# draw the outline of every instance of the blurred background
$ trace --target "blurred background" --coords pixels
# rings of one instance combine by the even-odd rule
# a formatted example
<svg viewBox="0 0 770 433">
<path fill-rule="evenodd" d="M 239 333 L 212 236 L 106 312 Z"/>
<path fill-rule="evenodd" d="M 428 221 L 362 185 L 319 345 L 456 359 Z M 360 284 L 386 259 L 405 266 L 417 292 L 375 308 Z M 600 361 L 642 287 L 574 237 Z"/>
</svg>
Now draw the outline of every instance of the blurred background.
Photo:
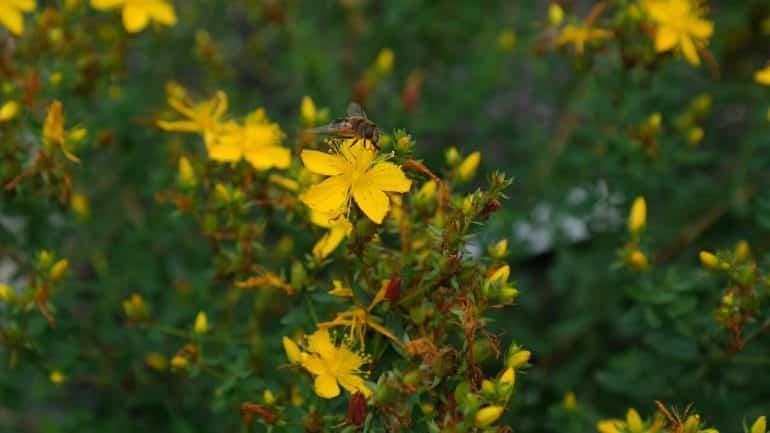
<svg viewBox="0 0 770 433">
<path fill-rule="evenodd" d="M 141 333 L 127 326 L 120 305 L 132 292 L 141 292 L 163 323 L 183 323 L 218 295 L 212 291 L 211 253 L 192 222 L 157 200 L 157 193 L 173 185 L 181 142 L 154 127 L 153 120 L 166 106 L 166 83 L 175 80 L 203 99 L 222 89 L 230 96 L 230 113 L 246 113 L 260 106 L 287 132 L 287 145 L 294 147 L 300 128 L 300 100 L 308 95 L 333 118 L 343 116 L 349 100 L 357 100 L 386 132 L 405 128 L 417 141 L 416 154 L 432 167 L 442 167 L 447 148 L 482 152 L 478 185 L 495 169 L 515 178 L 502 209 L 477 231 L 480 245 L 508 238 L 512 276 L 521 292 L 516 306 L 495 317 L 506 342 L 516 341 L 533 351 L 532 368 L 518 378 L 510 421 L 517 432 L 594 431 L 598 418 L 621 417 L 631 405 L 651 414 L 655 399 L 683 407 L 692 401 L 711 425 L 729 432 L 770 408 L 770 337 L 757 324 L 765 320 L 761 310 L 749 327 L 758 331 L 739 353 L 730 352 L 730 334 L 714 317 L 726 284 L 699 265 L 698 251 L 732 250 L 738 241 L 747 239 L 760 268 L 769 264 L 770 230 L 770 90 L 755 83 L 752 75 L 770 59 L 770 1 L 709 1 L 707 17 L 716 24 L 709 48 L 714 60 L 695 68 L 676 55 L 656 55 L 642 34 L 621 31 L 578 54 L 570 44 L 559 45 L 549 1 L 395 1 L 207 0 L 176 3 L 179 24 L 128 36 L 119 28 L 120 15 L 97 13 L 84 7 L 65 12 L 65 1 L 41 1 L 15 54 L 4 54 L 21 74 L 35 71 L 43 83 L 56 71 L 65 77 L 59 87 L 43 85 L 43 94 L 63 100 L 69 122 L 86 127 L 95 144 L 77 151 L 84 163 L 75 170 L 73 190 L 88 196 L 88 211 L 73 213 L 69 204 L 54 206 L 34 194 L 4 194 L 0 203 L 0 254 L 51 249 L 70 259 L 72 274 L 56 307 L 75 320 L 61 320 L 54 332 L 40 316 L 24 326 L 35 342 L 17 367 L 0 369 L 0 432 L 240 431 L 232 402 L 250 399 L 263 383 L 252 376 L 188 380 L 147 370 L 143 356 L 149 351 L 172 353 L 178 348 L 163 335 Z M 628 208 L 637 195 L 647 198 L 648 216 L 642 246 L 650 262 L 649 270 L 637 273 L 623 262 Z M 611 0 L 595 23 L 622 30 L 622 14 L 634 1 Z M 564 22 L 583 22 L 597 2 L 560 0 Z M 52 21 L 72 39 L 60 50 L 45 42 Z M 241 363 L 256 362 L 270 349 L 254 339 Z M 17 270 L 8 258 L 0 260 L 0 278 L 11 282 Z M 48 372 L 54 367 L 73 379 L 51 388 Z M 658 124 L 651 134 L 644 126 Z"/>
</svg>

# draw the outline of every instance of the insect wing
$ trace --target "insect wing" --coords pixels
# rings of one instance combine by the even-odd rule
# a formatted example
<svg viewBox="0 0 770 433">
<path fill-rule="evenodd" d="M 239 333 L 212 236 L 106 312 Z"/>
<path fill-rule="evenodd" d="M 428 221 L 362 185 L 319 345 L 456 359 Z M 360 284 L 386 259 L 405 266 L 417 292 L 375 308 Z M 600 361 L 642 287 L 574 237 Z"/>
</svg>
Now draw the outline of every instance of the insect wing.
<svg viewBox="0 0 770 433">
<path fill-rule="evenodd" d="M 368 119 L 360 104 L 354 102 L 350 102 L 347 109 L 347 113 L 349 117 L 354 118 L 359 118 Z"/>
</svg>

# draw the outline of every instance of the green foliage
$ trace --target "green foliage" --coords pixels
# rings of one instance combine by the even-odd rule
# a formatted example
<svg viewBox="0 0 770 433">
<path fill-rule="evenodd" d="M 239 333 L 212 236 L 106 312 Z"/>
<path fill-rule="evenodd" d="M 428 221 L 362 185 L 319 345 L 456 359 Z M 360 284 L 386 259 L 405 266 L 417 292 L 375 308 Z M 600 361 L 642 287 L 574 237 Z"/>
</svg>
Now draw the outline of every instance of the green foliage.
<svg viewBox="0 0 770 433">
<path fill-rule="evenodd" d="M 86 0 L 42 0 L 25 15 L 25 31 L 16 36 L 0 14 L 0 363 L 0 431 L 50 432 L 343 431 L 487 432 L 644 431 L 708 432 L 710 428 L 763 433 L 770 395 L 768 336 L 770 329 L 770 117 L 770 90 L 755 75 L 769 59 L 770 9 L 765 1 L 710 1 L 704 17 L 714 23 L 714 34 L 698 47 L 700 66 L 690 64 L 682 48 L 656 53 L 654 15 L 637 1 L 561 2 L 563 17 L 547 2 L 422 2 L 223 0 L 176 2 L 176 24 L 152 23 L 140 32 L 126 32 L 118 11 L 95 10 Z M 377 162 L 396 164 L 412 184 L 407 192 L 391 190 L 389 216 L 379 225 L 355 202 L 342 219 L 315 219 L 304 194 L 321 180 L 300 157 L 301 150 L 337 148 L 345 143 L 306 133 L 344 114 L 348 101 L 359 101 L 383 131 Z M 311 369 L 286 357 L 284 336 L 297 343 L 303 357 L 316 355 L 305 338 L 327 325 L 338 344 L 367 354 L 363 377 L 373 393 L 362 400 L 344 389 L 336 399 L 319 398 Z M 186 134 L 158 126 L 183 118 L 167 104 L 218 101 L 228 101 L 223 129 Z M 291 161 L 261 168 L 264 152 L 223 163 L 212 148 L 241 133 L 232 148 L 262 135 L 267 127 L 281 128 L 270 140 L 291 153 Z M 599 29 L 580 52 L 566 28 L 571 25 Z M 366 311 L 360 343 L 342 312 Z M 629 213 L 635 197 L 645 197 L 647 210 L 629 227 Z M 336 232 L 342 244 L 321 255 L 318 241 Z M 352 297 L 329 295 L 331 288 L 351 289 Z M 61 101 L 63 120 L 58 122 L 54 101 Z"/>
</svg>

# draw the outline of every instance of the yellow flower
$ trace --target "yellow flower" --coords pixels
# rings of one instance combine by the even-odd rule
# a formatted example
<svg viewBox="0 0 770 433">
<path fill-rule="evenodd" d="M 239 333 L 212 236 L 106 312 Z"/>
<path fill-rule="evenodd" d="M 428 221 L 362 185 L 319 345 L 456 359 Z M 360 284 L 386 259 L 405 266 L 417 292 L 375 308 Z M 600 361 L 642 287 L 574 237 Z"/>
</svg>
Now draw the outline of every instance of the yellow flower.
<svg viewBox="0 0 770 433">
<path fill-rule="evenodd" d="M 64 375 L 57 369 L 56 369 L 50 372 L 49 379 L 53 384 L 59 385 L 63 383 L 66 379 Z"/>
<path fill-rule="evenodd" d="M 383 280 L 380 288 L 369 306 L 365 308 L 360 305 L 354 306 L 347 310 L 337 314 L 333 320 L 317 324 L 319 328 L 330 328 L 340 326 L 344 326 L 349 328 L 348 336 L 350 340 L 359 342 L 360 347 L 364 347 L 366 329 L 370 328 L 388 338 L 400 347 L 404 346 L 395 335 L 386 327 L 380 324 L 380 319 L 371 313 L 378 304 L 385 300 L 387 290 L 390 280 Z"/>
<path fill-rule="evenodd" d="M 352 140 L 345 140 L 334 155 L 314 150 L 304 150 L 301 155 L 302 160 L 308 170 L 330 177 L 309 189 L 302 197 L 302 201 L 312 209 L 322 212 L 328 212 L 349 208 L 352 197 L 367 217 L 378 224 L 382 222 L 390 207 L 390 200 L 385 192 L 405 192 L 409 190 L 411 182 L 397 165 L 387 162 L 375 162 L 376 152 L 360 143 L 356 143 Z"/>
<path fill-rule="evenodd" d="M 628 222 L 628 229 L 633 234 L 637 234 L 644 228 L 646 224 L 647 207 L 644 197 L 639 196 L 633 201 L 629 215 Z"/>
<path fill-rule="evenodd" d="M 700 59 L 698 53 L 698 48 L 706 46 L 714 30 L 713 23 L 702 18 L 705 11 L 701 4 L 700 0 L 640 0 L 640 4 L 648 16 L 657 26 L 654 39 L 656 52 L 665 52 L 676 48 L 681 51 L 687 61 L 691 64 L 696 66 L 700 64 Z"/>
<path fill-rule="evenodd" d="M 604 29 L 594 28 L 588 24 L 567 24 L 562 30 L 557 40 L 557 44 L 561 46 L 570 43 L 574 45 L 575 50 L 578 55 L 582 55 L 585 49 L 586 43 L 591 41 L 607 39 L 612 37 L 612 32 Z"/>
<path fill-rule="evenodd" d="M 209 157 L 214 160 L 224 162 L 236 162 L 243 158 L 252 165 L 256 170 L 261 171 L 267 170 L 273 167 L 284 169 L 289 167 L 291 161 L 289 149 L 282 146 L 284 134 L 279 125 L 268 120 L 263 109 L 258 109 L 247 117 L 242 126 L 231 122 L 224 128 L 217 140 L 207 144 Z"/>
<path fill-rule="evenodd" d="M 18 102 L 14 101 L 9 101 L 0 106 L 0 122 L 6 122 L 11 120 L 16 117 L 19 111 L 19 106 Z"/>
<path fill-rule="evenodd" d="M 51 105 L 45 118 L 42 132 L 44 145 L 48 151 L 52 151 L 54 146 L 60 148 L 67 159 L 76 163 L 80 162 L 79 158 L 66 149 L 63 106 L 60 101 L 56 100 Z M 72 131 L 69 138 L 78 139 L 80 134 L 80 128 Z"/>
<path fill-rule="evenodd" d="M 196 316 L 194 324 L 194 332 L 199 335 L 205 335 L 208 331 L 208 322 L 206 312 L 200 311 Z"/>
<path fill-rule="evenodd" d="M 759 416 L 752 425 L 750 431 L 750 433 L 766 433 L 766 429 L 767 425 L 766 418 L 765 416 Z"/>
<path fill-rule="evenodd" d="M 340 385 L 351 393 L 360 392 L 367 397 L 373 393 L 360 376 L 360 369 L 367 361 L 366 357 L 352 351 L 343 343 L 339 347 L 332 342 L 328 330 L 320 329 L 308 337 L 308 351 L 302 358 L 302 367 L 315 376 L 314 388 L 317 395 L 329 399 L 340 395 Z"/>
<path fill-rule="evenodd" d="M 24 26 L 24 20 L 22 12 L 30 12 L 36 9 L 36 0 L 3 0 L 0 4 L 0 24 L 7 28 L 12 34 L 19 35 L 23 32 Z"/>
<path fill-rule="evenodd" d="M 186 91 L 178 85 L 169 86 L 170 94 L 168 100 L 168 104 L 181 115 L 187 118 L 186 120 L 170 121 L 157 121 L 159 127 L 165 130 L 182 132 L 199 133 L 204 136 L 207 144 L 222 126 L 222 119 L 227 110 L 228 104 L 227 95 L 221 91 L 217 92 L 214 97 L 209 100 L 200 103 L 194 104 L 186 97 Z"/>
<path fill-rule="evenodd" d="M 338 246 L 352 231 L 352 225 L 339 211 L 335 212 L 327 213 L 312 210 L 311 215 L 311 221 L 316 225 L 330 230 L 320 239 L 314 244 L 312 254 L 319 259 L 324 259 L 335 250 Z"/>
<path fill-rule="evenodd" d="M 91 0 L 92 7 L 99 10 L 106 10 L 122 8 L 122 17 L 124 26 L 127 31 L 131 33 L 139 32 L 145 28 L 151 20 L 163 25 L 172 26 L 176 24 L 177 19 L 173 5 L 166 0 Z"/>
<path fill-rule="evenodd" d="M 754 81 L 759 84 L 770 86 L 770 63 L 764 68 L 755 72 L 754 77 Z"/>
</svg>

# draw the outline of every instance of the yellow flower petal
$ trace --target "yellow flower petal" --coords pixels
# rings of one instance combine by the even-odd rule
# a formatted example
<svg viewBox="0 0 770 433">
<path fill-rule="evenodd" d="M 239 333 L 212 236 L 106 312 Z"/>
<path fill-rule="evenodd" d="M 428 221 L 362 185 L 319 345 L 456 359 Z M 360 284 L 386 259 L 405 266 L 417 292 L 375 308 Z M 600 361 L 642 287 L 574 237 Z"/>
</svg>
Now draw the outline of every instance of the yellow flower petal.
<svg viewBox="0 0 770 433">
<path fill-rule="evenodd" d="M 96 9 L 101 10 L 105 10 L 113 8 L 116 8 L 125 3 L 126 0 L 91 0 L 91 6 Z"/>
<path fill-rule="evenodd" d="M 340 175 L 331 177 L 312 187 L 302 196 L 301 200 L 312 209 L 323 212 L 329 212 L 345 207 L 348 198 L 349 188 L 348 183 L 344 176 Z"/>
<path fill-rule="evenodd" d="M 359 182 L 353 188 L 353 196 L 360 209 L 375 223 L 381 224 L 389 209 L 389 200 L 386 194 L 378 188 L 372 185 L 369 185 Z"/>
<path fill-rule="evenodd" d="M 339 245 L 347 236 L 352 228 L 352 226 L 349 222 L 345 221 L 343 222 L 347 224 L 338 224 L 334 226 L 320 239 L 316 243 L 313 247 L 312 254 L 319 259 L 324 259 L 336 249 Z"/>
<path fill-rule="evenodd" d="M 330 399 L 336 397 L 340 394 L 340 389 L 335 378 L 330 375 L 320 375 L 315 378 L 314 389 L 317 395 L 323 398 Z"/>
<path fill-rule="evenodd" d="M 150 16 L 144 8 L 129 3 L 125 5 L 122 14 L 123 22 L 125 27 L 128 32 L 133 33 L 143 30 L 148 24 Z"/>
<path fill-rule="evenodd" d="M 318 330 L 308 337 L 308 349 L 312 352 L 318 354 L 323 357 L 330 357 L 335 353 L 336 349 L 331 340 L 328 330 L 323 328 Z"/>
<path fill-rule="evenodd" d="M 755 72 L 754 77 L 755 82 L 761 84 L 770 86 L 770 66 L 768 66 L 763 69 Z"/>
<path fill-rule="evenodd" d="M 258 148 L 246 153 L 244 157 L 256 170 L 266 170 L 272 167 L 284 169 L 289 167 L 291 161 L 289 148 L 275 146 L 264 148 Z"/>
<path fill-rule="evenodd" d="M 689 29 L 691 34 L 697 38 L 704 39 L 710 38 L 712 35 L 714 30 L 714 26 L 712 22 L 706 20 L 700 19 L 694 19 L 690 21 Z"/>
<path fill-rule="evenodd" d="M 670 27 L 666 26 L 662 26 L 657 29 L 655 39 L 655 50 L 658 52 L 664 52 L 672 49 L 676 46 L 679 41 L 679 34 L 675 30 Z"/>
<path fill-rule="evenodd" d="M 24 27 L 23 14 L 17 9 L 7 5 L 0 5 L 0 23 L 8 29 L 12 33 L 19 36 L 23 31 Z"/>
<path fill-rule="evenodd" d="M 366 385 L 363 379 L 358 376 L 353 374 L 343 375 L 338 378 L 340 385 L 351 393 L 360 392 L 366 397 L 368 398 L 372 393 L 371 389 Z"/>
<path fill-rule="evenodd" d="M 240 147 L 230 142 L 215 142 L 217 141 L 211 143 L 207 148 L 209 154 L 209 158 L 213 160 L 225 162 L 237 162 L 242 156 L 242 151 Z"/>
<path fill-rule="evenodd" d="M 681 37 L 680 45 L 684 56 L 689 63 L 695 66 L 697 66 L 701 63 L 698 54 L 697 49 L 690 35 Z"/>
<path fill-rule="evenodd" d="M 176 24 L 177 18 L 173 6 L 172 6 L 164 1 L 156 1 L 146 4 L 144 8 L 147 14 L 154 20 L 165 25 L 172 25 Z"/>
<path fill-rule="evenodd" d="M 284 336 L 282 340 L 283 346 L 288 359 L 290 363 L 294 364 L 298 364 L 302 363 L 302 353 L 298 345 L 294 341 L 289 338 Z"/>
<path fill-rule="evenodd" d="M 597 428 L 600 433 L 622 433 L 621 428 L 624 424 L 624 422 L 618 419 L 610 419 L 606 420 L 598 421 Z"/>
<path fill-rule="evenodd" d="M 411 186 L 411 181 L 405 175 L 401 169 L 396 164 L 384 162 L 376 165 L 366 172 L 359 182 L 363 182 L 383 191 L 396 192 L 407 192 Z"/>
<path fill-rule="evenodd" d="M 340 156 L 313 150 L 303 150 L 300 156 L 306 168 L 310 171 L 322 175 L 333 176 L 341 174 L 344 170 L 347 162 Z"/>
</svg>

